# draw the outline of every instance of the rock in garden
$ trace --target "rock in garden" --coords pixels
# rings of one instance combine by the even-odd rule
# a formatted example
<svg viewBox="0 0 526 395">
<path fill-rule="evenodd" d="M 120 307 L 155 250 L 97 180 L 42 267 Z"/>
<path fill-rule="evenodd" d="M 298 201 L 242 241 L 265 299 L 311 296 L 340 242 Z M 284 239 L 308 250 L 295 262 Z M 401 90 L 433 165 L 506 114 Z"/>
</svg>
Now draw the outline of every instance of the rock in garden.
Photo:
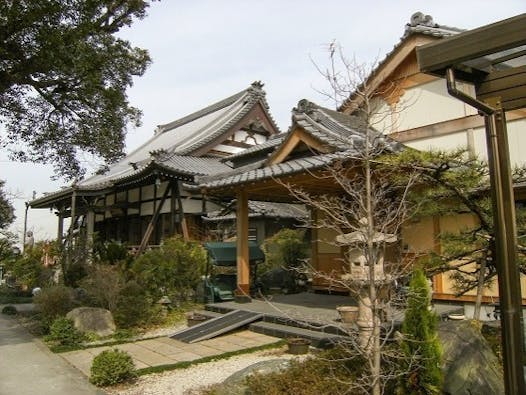
<svg viewBox="0 0 526 395">
<path fill-rule="evenodd" d="M 86 307 L 80 307 L 74 309 L 68 313 L 66 317 L 73 320 L 75 328 L 84 333 L 92 332 L 102 337 L 111 335 L 115 332 L 116 328 L 111 312 L 108 310 L 100 308 Z"/>
<path fill-rule="evenodd" d="M 216 395 L 244 395 L 246 392 L 246 388 L 245 379 L 249 376 L 255 373 L 266 374 L 282 370 L 288 367 L 290 363 L 290 361 L 286 359 L 273 359 L 275 360 L 263 361 L 251 365 L 233 374 L 223 381 L 221 385 L 214 389 Z"/>
<path fill-rule="evenodd" d="M 444 393 L 464 395 L 473 394 L 498 395 L 504 394 L 502 371 L 497 358 L 479 331 L 471 322 L 467 321 L 451 321 L 441 322 L 439 326 L 439 335 L 443 351 Z"/>
</svg>

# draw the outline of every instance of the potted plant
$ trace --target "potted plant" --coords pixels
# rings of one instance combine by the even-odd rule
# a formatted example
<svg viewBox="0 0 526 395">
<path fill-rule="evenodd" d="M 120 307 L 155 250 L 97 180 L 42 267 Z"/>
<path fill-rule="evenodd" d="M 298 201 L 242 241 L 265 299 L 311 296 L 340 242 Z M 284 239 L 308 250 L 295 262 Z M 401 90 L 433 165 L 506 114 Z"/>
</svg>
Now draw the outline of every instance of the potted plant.
<svg viewBox="0 0 526 395">
<path fill-rule="evenodd" d="M 338 312 L 340 315 L 341 321 L 344 323 L 351 323 L 356 322 L 357 318 L 358 320 L 359 308 L 356 306 L 340 306 L 336 308 Z"/>
<path fill-rule="evenodd" d="M 287 338 L 288 352 L 291 354 L 299 355 L 308 353 L 311 342 L 309 339 L 301 338 L 289 338 L 288 340 Z"/>
</svg>

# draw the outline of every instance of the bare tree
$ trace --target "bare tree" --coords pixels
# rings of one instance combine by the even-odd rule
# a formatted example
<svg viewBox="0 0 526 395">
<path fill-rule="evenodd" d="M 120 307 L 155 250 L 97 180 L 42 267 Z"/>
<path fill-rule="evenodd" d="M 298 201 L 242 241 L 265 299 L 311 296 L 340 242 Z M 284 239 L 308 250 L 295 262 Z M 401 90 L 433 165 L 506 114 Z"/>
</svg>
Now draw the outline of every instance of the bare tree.
<svg viewBox="0 0 526 395">
<path fill-rule="evenodd" d="M 407 194 L 415 186 L 419 175 L 418 169 L 406 171 L 402 179 L 398 169 L 385 164 L 392 161 L 384 159 L 399 152 L 402 146 L 386 137 L 383 132 L 389 132 L 397 118 L 393 113 L 401 109 L 389 105 L 389 95 L 398 94 L 394 86 L 370 87 L 366 78 L 370 74 L 366 67 L 346 59 L 336 44 L 332 43 L 329 48 L 331 66 L 324 70 L 318 67 L 331 86 L 326 95 L 337 102 L 343 98 L 362 121 L 362 138 L 350 138 L 342 135 L 340 145 L 348 148 L 341 154 L 341 159 L 333 161 L 322 173 L 311 173 L 312 177 L 331 179 L 341 193 L 314 194 L 295 185 L 276 180 L 286 187 L 294 198 L 310 207 L 317 214 L 305 225 L 311 228 L 331 230 L 336 237 L 331 240 L 318 240 L 344 248 L 343 271 L 326 273 L 310 266 L 311 274 L 336 287 L 348 290 L 357 297 L 359 308 L 357 326 L 343 326 L 352 340 L 345 345 L 353 355 L 359 354 L 366 362 L 367 368 L 362 376 L 352 379 L 348 384 L 354 391 L 378 395 L 385 392 L 386 386 L 402 373 L 397 370 L 395 360 L 403 357 L 390 346 L 396 317 L 395 310 L 394 286 L 401 277 L 406 277 L 411 265 L 403 259 L 398 242 L 402 227 L 414 210 Z M 343 72 L 337 72 L 338 62 L 342 67 Z"/>
</svg>

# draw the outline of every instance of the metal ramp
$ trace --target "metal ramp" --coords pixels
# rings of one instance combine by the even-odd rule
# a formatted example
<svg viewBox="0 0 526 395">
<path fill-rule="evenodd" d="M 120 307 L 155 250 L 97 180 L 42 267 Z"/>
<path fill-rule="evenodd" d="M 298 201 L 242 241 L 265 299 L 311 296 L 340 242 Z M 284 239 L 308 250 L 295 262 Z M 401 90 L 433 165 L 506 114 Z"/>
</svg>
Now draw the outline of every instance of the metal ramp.
<svg viewBox="0 0 526 395">
<path fill-rule="evenodd" d="M 169 337 L 186 343 L 192 343 L 212 338 L 251 323 L 262 318 L 264 314 L 254 312 L 239 310 L 235 310 L 221 316 L 183 330 L 176 333 Z"/>
</svg>

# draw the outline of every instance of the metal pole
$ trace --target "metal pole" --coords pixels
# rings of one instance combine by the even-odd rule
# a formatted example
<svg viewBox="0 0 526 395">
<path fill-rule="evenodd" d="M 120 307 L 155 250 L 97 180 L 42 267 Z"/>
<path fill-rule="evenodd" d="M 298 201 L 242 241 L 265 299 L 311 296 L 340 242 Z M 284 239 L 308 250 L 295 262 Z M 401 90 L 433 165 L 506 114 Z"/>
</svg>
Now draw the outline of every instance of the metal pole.
<svg viewBox="0 0 526 395">
<path fill-rule="evenodd" d="M 498 110 L 493 114 L 485 117 L 487 146 L 493 208 L 495 248 L 495 260 L 498 274 L 499 294 L 501 313 L 501 323 L 505 389 L 507 394 L 526 394 L 525 387 L 522 356 L 523 352 L 522 309 L 521 302 L 520 275 L 517 265 L 515 209 L 505 118 L 504 111 Z"/>
<path fill-rule="evenodd" d="M 446 69 L 447 88 L 449 93 L 454 97 L 476 108 L 485 115 L 486 136 L 492 200 L 495 249 L 495 261 L 498 277 L 501 318 L 502 343 L 505 391 L 507 395 L 526 394 L 522 359 L 524 348 L 522 324 L 522 313 L 520 279 L 520 274 L 517 264 L 515 207 L 505 115 L 498 100 L 489 104 L 467 95 L 456 88 L 454 69 Z"/>
</svg>

